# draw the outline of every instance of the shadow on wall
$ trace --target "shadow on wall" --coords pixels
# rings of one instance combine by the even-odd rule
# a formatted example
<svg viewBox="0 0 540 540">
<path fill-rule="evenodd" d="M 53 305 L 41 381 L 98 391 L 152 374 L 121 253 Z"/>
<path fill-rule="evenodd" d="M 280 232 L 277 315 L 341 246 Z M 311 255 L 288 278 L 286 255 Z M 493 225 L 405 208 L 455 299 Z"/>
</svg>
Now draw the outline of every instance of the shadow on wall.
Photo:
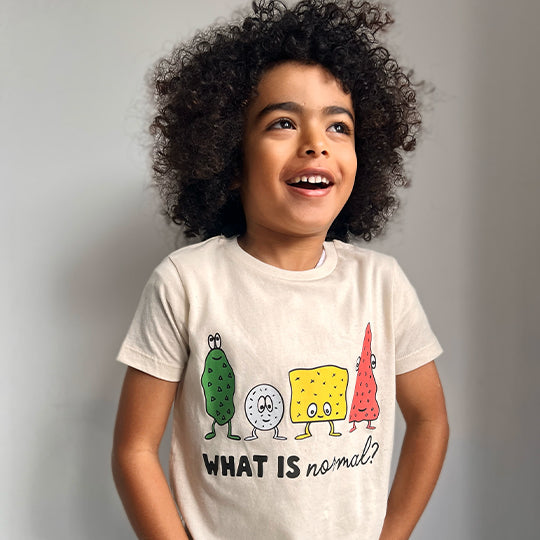
<svg viewBox="0 0 540 540">
<path fill-rule="evenodd" d="M 164 256 L 174 249 L 175 236 L 154 212 L 149 216 L 134 206 L 118 213 L 118 221 L 104 234 L 86 237 L 86 243 L 66 255 L 65 272 L 52 287 L 56 287 L 59 308 L 65 319 L 66 349 L 58 352 L 58 360 L 53 369 L 59 374 L 53 392 L 57 395 L 53 415 L 41 410 L 39 415 L 42 420 L 38 422 L 42 447 L 32 454 L 36 459 L 30 466 L 33 472 L 26 477 L 31 481 L 24 488 L 28 494 L 25 498 L 29 503 L 28 515 L 35 538 L 67 539 L 72 538 L 94 540 L 98 538 L 132 539 L 133 535 L 114 486 L 110 466 L 110 456 L 115 415 L 125 368 L 114 360 L 135 310 L 142 289 L 152 270 Z M 161 458 L 166 470 L 168 444 L 165 440 Z M 45 501 L 42 494 L 46 491 L 50 494 Z"/>
<path fill-rule="evenodd" d="M 477 49 L 473 85 L 476 93 L 475 112 L 477 169 L 473 184 L 475 216 L 471 260 L 472 280 L 469 294 L 474 348 L 470 352 L 470 373 L 464 390 L 475 396 L 476 409 L 470 412 L 476 425 L 471 446 L 472 475 L 469 486 L 473 496 L 476 528 L 472 537 L 480 539 L 537 538 L 540 472 L 537 462 L 540 451 L 540 437 L 537 418 L 539 407 L 538 322 L 540 318 L 540 291 L 538 283 L 540 224 L 536 207 L 540 199 L 538 142 L 540 121 L 537 92 L 540 81 L 540 70 L 538 62 L 537 22 L 540 17 L 540 4 L 531 2 L 527 9 L 510 8 L 500 1 L 483 8 L 479 4 L 471 15 L 476 22 Z"/>
</svg>

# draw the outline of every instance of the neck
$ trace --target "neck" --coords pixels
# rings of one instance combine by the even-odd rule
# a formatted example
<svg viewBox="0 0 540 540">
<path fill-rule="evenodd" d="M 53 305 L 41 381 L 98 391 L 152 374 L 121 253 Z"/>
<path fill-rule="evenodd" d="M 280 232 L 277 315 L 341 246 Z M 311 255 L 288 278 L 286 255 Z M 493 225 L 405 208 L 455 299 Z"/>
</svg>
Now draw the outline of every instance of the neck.
<svg viewBox="0 0 540 540">
<path fill-rule="evenodd" d="M 283 269 L 297 271 L 313 269 L 317 264 L 322 254 L 325 235 L 321 235 L 305 237 L 292 237 L 278 234 L 261 239 L 247 231 L 245 234 L 238 238 L 238 242 L 241 248 L 254 257 L 268 264 Z"/>
</svg>

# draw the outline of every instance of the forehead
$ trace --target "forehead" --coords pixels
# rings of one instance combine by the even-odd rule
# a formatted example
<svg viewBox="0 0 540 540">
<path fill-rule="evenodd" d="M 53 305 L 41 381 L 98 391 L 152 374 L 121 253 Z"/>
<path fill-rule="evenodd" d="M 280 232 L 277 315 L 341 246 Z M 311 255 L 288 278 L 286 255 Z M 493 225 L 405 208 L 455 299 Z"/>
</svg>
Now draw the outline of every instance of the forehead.
<svg viewBox="0 0 540 540">
<path fill-rule="evenodd" d="M 255 95 L 248 109 L 248 116 L 255 110 L 273 103 L 290 102 L 295 102 L 306 108 L 315 110 L 336 105 L 353 109 L 351 94 L 345 93 L 340 83 L 330 72 L 320 65 L 308 65 L 290 61 L 279 64 L 264 72 L 256 89 Z"/>
</svg>

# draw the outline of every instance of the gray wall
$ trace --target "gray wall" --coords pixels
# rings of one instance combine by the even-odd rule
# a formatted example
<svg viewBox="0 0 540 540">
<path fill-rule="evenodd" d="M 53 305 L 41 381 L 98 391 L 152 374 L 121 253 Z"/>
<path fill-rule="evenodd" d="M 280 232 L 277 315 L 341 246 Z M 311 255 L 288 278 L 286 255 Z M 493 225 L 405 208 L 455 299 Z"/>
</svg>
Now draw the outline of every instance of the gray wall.
<svg viewBox="0 0 540 540">
<path fill-rule="evenodd" d="M 184 0 L 131 1 L 3 0 L 0 6 L 0 153 L 3 263 L 0 326 L 2 330 L 1 444 L 0 537 L 12 539 L 132 539 L 108 469 L 111 437 L 123 368 L 113 361 L 149 272 L 175 245 L 175 236 L 157 216 L 152 192 L 146 189 L 148 178 L 144 133 L 148 114 L 143 79 L 148 66 L 177 39 L 245 4 L 240 0 L 207 0 L 193 4 Z M 540 5 L 537 1 L 463 0 L 410 0 L 398 4 L 392 42 L 398 46 L 402 59 L 435 85 L 423 143 L 410 167 L 415 183 L 387 236 L 373 247 L 396 255 L 417 288 L 433 326 L 446 350 L 438 364 L 446 391 L 452 434 L 446 466 L 433 498 L 413 537 L 418 540 L 536 538 L 540 477 L 536 459 L 540 455 L 537 413 L 540 405 L 536 384 L 540 377 L 537 359 L 540 294 L 538 284 L 540 222 L 536 208 L 540 195 L 538 179 L 540 116 L 537 94 L 540 83 L 538 28 Z"/>
</svg>

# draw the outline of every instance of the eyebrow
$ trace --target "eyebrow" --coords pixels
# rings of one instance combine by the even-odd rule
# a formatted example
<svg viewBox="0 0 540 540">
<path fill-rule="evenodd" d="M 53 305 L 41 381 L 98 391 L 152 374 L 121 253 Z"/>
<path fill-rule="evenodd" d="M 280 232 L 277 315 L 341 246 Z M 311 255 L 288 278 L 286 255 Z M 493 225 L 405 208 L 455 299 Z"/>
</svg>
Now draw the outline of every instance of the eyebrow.
<svg viewBox="0 0 540 540">
<path fill-rule="evenodd" d="M 281 110 L 298 113 L 302 113 L 303 108 L 301 105 L 295 102 L 283 102 L 277 103 L 270 104 L 263 108 L 257 115 L 257 120 L 269 113 L 277 110 Z M 351 111 L 345 107 L 337 106 L 327 106 L 322 109 L 323 114 L 326 116 L 342 114 L 346 114 L 351 120 L 354 124 L 354 117 Z"/>
</svg>

